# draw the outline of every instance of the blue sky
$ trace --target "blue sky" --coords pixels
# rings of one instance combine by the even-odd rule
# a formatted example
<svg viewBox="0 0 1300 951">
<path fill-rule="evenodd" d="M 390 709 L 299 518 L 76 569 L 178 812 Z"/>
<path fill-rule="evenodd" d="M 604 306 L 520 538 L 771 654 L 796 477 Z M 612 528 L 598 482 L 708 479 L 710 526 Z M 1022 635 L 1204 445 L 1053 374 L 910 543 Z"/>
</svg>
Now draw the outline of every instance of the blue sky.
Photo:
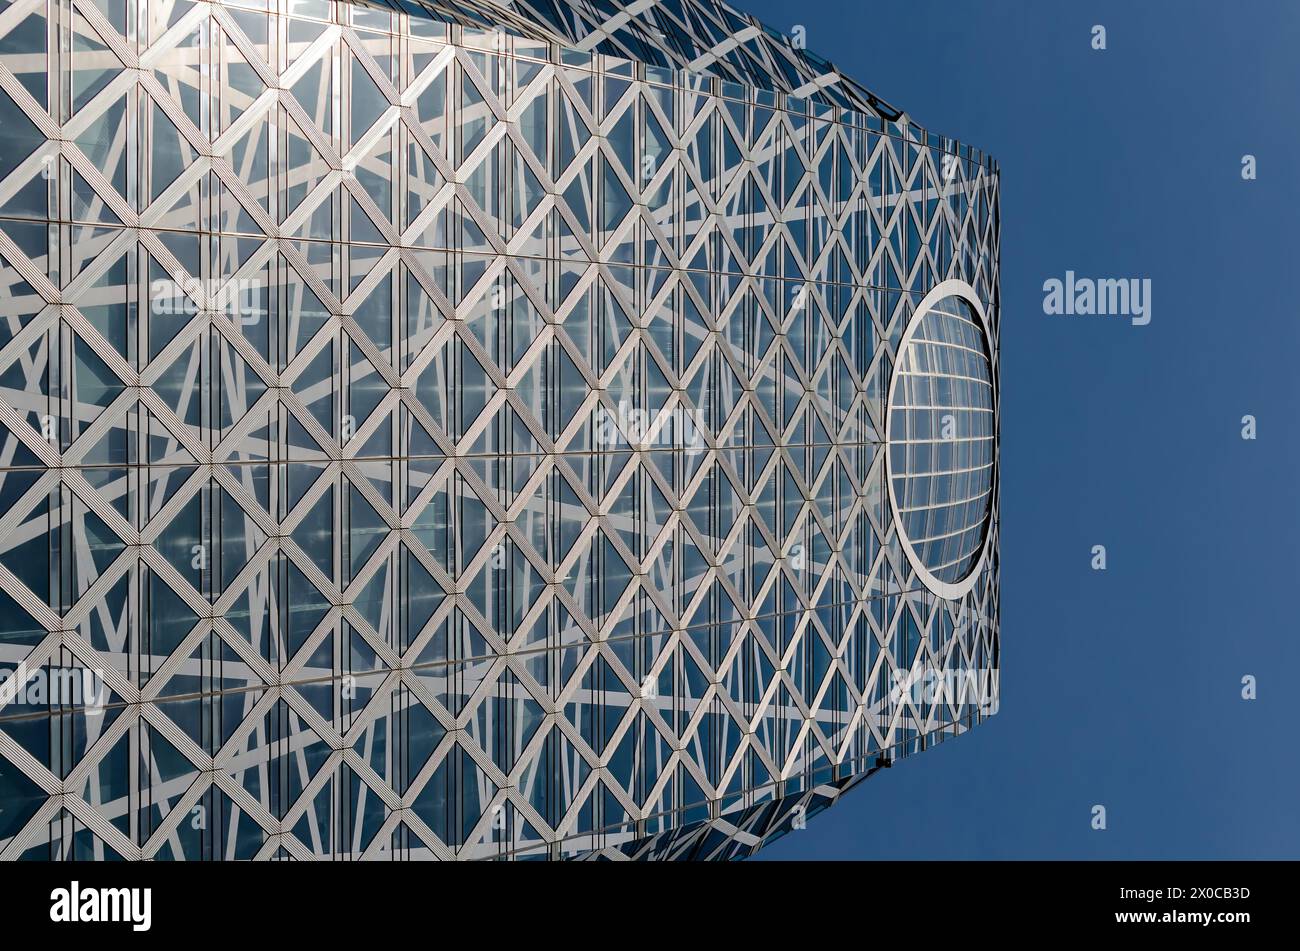
<svg viewBox="0 0 1300 951">
<path fill-rule="evenodd" d="M 998 716 L 965 736 L 900 762 L 761 854 L 767 858 L 1300 858 L 1300 742 L 1291 723 L 1300 650 L 1294 596 L 1297 586 L 1300 310 L 1292 287 L 1300 191 L 1300 128 L 1294 117 L 1300 70 L 1292 42 L 1300 32 L 1300 5 L 1284 2 L 1045 3 L 1026 0 L 903 0 L 863 2 L 742 0 L 741 5 L 777 29 L 806 26 L 808 46 L 928 127 L 994 153 L 1002 167 L 1002 707 Z M 1115 318 L 1046 316 L 1042 282 L 1069 271 L 1096 278 L 1151 279 L 1153 320 L 1143 328 Z M 1241 160 L 1248 152 L 1258 159 L 1258 180 L 1242 181 Z M 1091 547 L 1107 546 L 1108 570 L 1090 570 Z M 1241 677 L 1258 678 L 1258 700 L 1241 700 Z M 1091 829 L 1092 805 L 1107 807 L 1107 830 Z M 1241 439 L 1241 417 L 1257 417 L 1258 439 Z M 1090 48 L 1094 24 L 1107 27 L 1107 50 Z"/>
</svg>

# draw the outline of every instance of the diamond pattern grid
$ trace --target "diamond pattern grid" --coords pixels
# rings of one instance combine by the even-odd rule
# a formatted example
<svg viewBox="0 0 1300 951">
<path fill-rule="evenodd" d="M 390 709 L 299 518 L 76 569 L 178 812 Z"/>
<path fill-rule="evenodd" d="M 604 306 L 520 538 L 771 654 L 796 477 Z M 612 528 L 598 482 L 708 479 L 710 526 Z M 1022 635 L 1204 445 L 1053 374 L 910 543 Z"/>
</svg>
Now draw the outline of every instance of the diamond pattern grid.
<svg viewBox="0 0 1300 951">
<path fill-rule="evenodd" d="M 659 4 L 265 2 L 13 0 L 0 16 L 0 586 L 0 858 L 229 859 L 571 857 L 654 858 L 745 856 L 892 760 L 969 729 L 994 708 L 892 691 L 907 673 L 998 668 L 997 498 L 990 503 L 989 558 L 969 595 L 946 602 L 916 579 L 899 545 L 885 486 L 884 403 L 897 346 L 923 295 L 940 280 L 963 280 L 985 305 L 997 380 L 999 174 L 984 154 L 926 132 L 831 67 L 712 0 Z M 54 690 L 69 671 L 99 698 Z"/>
</svg>

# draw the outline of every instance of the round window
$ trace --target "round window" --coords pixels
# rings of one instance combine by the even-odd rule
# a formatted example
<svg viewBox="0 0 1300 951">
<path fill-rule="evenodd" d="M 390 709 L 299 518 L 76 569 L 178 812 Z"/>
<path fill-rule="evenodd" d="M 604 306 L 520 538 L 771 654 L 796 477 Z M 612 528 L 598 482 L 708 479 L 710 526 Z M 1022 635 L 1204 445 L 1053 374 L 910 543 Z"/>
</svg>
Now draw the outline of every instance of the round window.
<svg viewBox="0 0 1300 951">
<path fill-rule="evenodd" d="M 995 396 L 988 329 L 983 310 L 972 288 L 960 281 L 945 281 L 928 294 L 919 306 L 902 339 L 888 394 L 886 433 L 888 486 L 895 524 L 910 562 L 929 589 L 946 598 L 957 598 L 969 591 L 983 561 L 993 495 L 996 463 Z"/>
</svg>

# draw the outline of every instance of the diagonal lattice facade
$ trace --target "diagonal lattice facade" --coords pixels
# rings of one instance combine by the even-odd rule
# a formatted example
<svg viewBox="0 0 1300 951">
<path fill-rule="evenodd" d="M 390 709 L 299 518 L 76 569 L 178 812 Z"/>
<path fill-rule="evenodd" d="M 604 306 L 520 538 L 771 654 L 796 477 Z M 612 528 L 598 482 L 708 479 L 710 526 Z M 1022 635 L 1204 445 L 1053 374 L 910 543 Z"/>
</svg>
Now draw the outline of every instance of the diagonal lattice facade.
<svg viewBox="0 0 1300 951">
<path fill-rule="evenodd" d="M 749 854 L 891 760 L 963 731 L 996 709 L 996 698 L 899 688 L 925 673 L 997 672 L 998 177 L 984 154 L 928 132 L 791 42 L 714 2 L 377 4 L 326 0 L 12 0 L 0 19 L 0 858 L 234 858 L 727 857 Z M 917 551 L 943 551 L 950 511 L 961 513 L 961 585 L 933 585 Z M 959 326 L 929 301 L 940 284 L 970 300 Z M 936 389 L 890 395 L 899 353 L 910 374 Z M 948 339 L 920 329 L 931 309 L 956 329 Z"/>
</svg>

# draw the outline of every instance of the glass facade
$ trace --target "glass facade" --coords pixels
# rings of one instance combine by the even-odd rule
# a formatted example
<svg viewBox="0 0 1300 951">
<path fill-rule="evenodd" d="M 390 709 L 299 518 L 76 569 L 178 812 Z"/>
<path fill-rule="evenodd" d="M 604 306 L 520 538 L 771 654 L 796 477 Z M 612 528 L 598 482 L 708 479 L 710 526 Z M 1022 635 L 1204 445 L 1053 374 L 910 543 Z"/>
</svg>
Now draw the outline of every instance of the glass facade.
<svg viewBox="0 0 1300 951">
<path fill-rule="evenodd" d="M 0 0 L 0 859 L 737 857 L 792 828 L 890 761 L 968 729 L 996 709 L 997 617 L 998 171 L 983 152 L 931 133 L 786 38 L 712 0 L 641 3 L 378 3 L 343 0 Z M 910 379 L 904 411 L 953 406 L 976 475 L 947 486 L 945 507 L 920 502 L 932 463 L 906 454 L 905 532 L 897 527 L 885 450 L 896 355 L 904 372 L 944 388 L 943 402 L 922 403 Z M 911 689 L 922 673 L 995 675 L 980 697 Z M 911 544 L 949 537 L 926 562 L 964 578 L 960 595 L 916 570 Z M 979 326 L 957 305 L 919 306 L 933 289 L 951 280 L 980 306 Z M 980 352 L 967 372 L 927 358 Z M 910 445 L 925 421 L 910 415 L 899 436 Z"/>
<path fill-rule="evenodd" d="M 905 549 L 932 585 L 959 585 L 976 571 L 984 549 L 992 506 L 996 460 L 994 388 L 986 322 L 978 301 L 964 284 L 961 293 L 946 293 L 947 287 L 961 282 L 945 282 L 917 307 L 918 313 L 905 335 L 891 381 L 888 434 L 891 501 L 900 522 Z M 940 593 L 950 597 L 956 592 L 940 589 Z"/>
</svg>

